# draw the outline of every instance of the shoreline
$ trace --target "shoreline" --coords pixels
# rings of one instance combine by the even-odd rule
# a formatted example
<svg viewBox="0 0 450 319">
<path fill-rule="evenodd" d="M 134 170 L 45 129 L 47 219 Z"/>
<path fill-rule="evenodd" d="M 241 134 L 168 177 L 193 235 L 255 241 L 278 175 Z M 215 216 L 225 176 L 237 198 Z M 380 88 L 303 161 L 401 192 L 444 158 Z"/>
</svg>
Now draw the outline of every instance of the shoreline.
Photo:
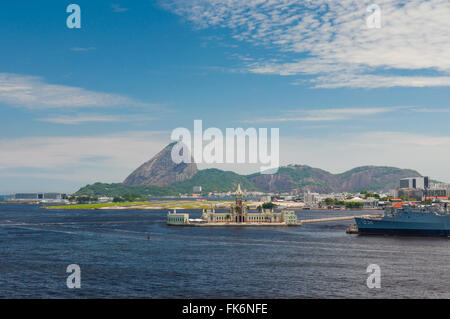
<svg viewBox="0 0 450 319">
<path fill-rule="evenodd" d="M 113 205 L 92 204 L 80 205 L 49 206 L 42 206 L 41 209 L 54 210 L 200 210 L 209 208 L 213 205 L 215 209 L 225 209 L 229 208 L 231 204 L 227 202 L 223 203 L 214 203 L 206 204 L 203 202 L 202 204 L 194 205 L 191 203 L 162 204 L 160 203 L 152 205 L 151 204 L 147 204 Z M 346 209 L 338 208 L 340 209 L 318 208 L 306 208 L 303 206 L 298 205 L 280 206 L 274 207 L 281 210 L 284 209 L 320 211 L 333 211 L 337 212 L 342 211 L 376 210 L 384 210 L 381 208 L 360 208 L 356 209 L 354 208 Z M 257 210 L 257 207 L 261 204 L 255 203 L 248 203 L 250 210 Z"/>
<path fill-rule="evenodd" d="M 301 224 L 297 224 L 275 223 L 189 223 L 187 224 L 167 224 L 167 226 L 172 227 L 297 227 L 301 226 Z"/>
</svg>

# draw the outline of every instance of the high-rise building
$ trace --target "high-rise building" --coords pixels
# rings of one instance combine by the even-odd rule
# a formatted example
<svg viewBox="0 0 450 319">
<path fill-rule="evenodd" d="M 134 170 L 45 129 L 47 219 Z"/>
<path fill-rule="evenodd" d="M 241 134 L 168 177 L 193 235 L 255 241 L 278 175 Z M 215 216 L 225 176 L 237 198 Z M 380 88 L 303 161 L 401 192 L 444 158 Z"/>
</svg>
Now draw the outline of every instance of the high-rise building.
<svg viewBox="0 0 450 319">
<path fill-rule="evenodd" d="M 427 177 L 412 177 L 410 178 L 404 178 L 400 180 L 400 188 L 423 189 L 421 190 L 430 188 L 429 187 L 429 178 Z"/>
</svg>

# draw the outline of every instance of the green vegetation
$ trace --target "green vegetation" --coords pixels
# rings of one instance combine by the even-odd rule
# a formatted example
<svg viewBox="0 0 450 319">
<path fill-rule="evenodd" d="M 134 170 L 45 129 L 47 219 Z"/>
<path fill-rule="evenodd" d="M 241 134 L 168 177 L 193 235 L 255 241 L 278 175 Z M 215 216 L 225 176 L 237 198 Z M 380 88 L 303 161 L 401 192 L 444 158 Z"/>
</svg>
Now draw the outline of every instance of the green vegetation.
<svg viewBox="0 0 450 319">
<path fill-rule="evenodd" d="M 355 174 L 361 173 L 367 170 L 370 170 L 370 176 L 372 180 L 378 180 L 378 182 L 374 182 L 368 185 L 363 186 L 365 189 L 369 189 L 373 191 L 385 189 L 393 189 L 398 187 L 398 181 L 400 178 L 407 177 L 421 176 L 417 171 L 409 169 L 402 169 L 394 167 L 384 166 L 362 166 L 350 170 L 340 174 L 334 175 L 341 180 L 344 180 Z M 361 189 L 347 189 L 351 192 L 356 192 Z M 388 176 L 391 181 L 385 181 Z M 395 178 L 391 177 L 395 176 Z"/>
<path fill-rule="evenodd" d="M 273 209 L 275 206 L 275 204 L 271 202 L 266 202 L 262 204 L 262 208 L 265 209 Z"/>
<path fill-rule="evenodd" d="M 116 203 L 105 203 L 85 204 L 64 205 L 58 206 L 45 206 L 42 208 L 51 209 L 97 209 L 106 207 L 127 206 L 143 205 L 147 204 L 151 204 L 149 201 L 148 203 L 142 202 L 130 202 L 126 203 L 120 203 L 120 206 Z"/>
<path fill-rule="evenodd" d="M 233 202 L 229 201 L 210 201 L 206 202 L 188 201 L 148 201 L 144 202 L 129 202 L 107 203 L 83 204 L 70 205 L 52 206 L 47 206 L 41 207 L 47 209 L 81 210 L 116 208 L 116 207 L 125 208 L 129 207 L 131 209 L 198 209 L 202 209 L 211 207 L 211 205 L 218 207 L 227 207 Z"/>
<path fill-rule="evenodd" d="M 84 195 L 91 196 L 104 196 L 120 198 L 131 194 L 136 197 L 143 196 L 177 196 L 180 194 L 191 194 L 194 186 L 202 186 L 203 193 L 216 192 L 226 192 L 235 190 L 239 182 L 245 190 L 260 190 L 255 185 L 244 176 L 232 172 L 215 169 L 207 169 L 200 171 L 191 179 L 180 182 L 174 183 L 167 187 L 151 186 L 130 186 L 119 183 L 108 184 L 104 183 L 97 183 L 83 187 L 79 191 L 74 194 L 78 196 Z"/>
<path fill-rule="evenodd" d="M 84 197 L 79 197 L 75 198 L 76 202 L 79 204 L 85 204 L 93 202 L 97 202 L 98 200 L 98 198 L 94 196 L 82 196 Z M 67 197 L 64 199 L 72 199 L 72 197 Z"/>
<path fill-rule="evenodd" d="M 280 167 L 276 175 L 282 176 L 283 183 L 279 185 L 279 189 L 276 191 L 283 192 L 288 192 L 294 188 L 300 188 L 304 187 L 311 186 L 316 189 L 319 188 L 323 192 L 328 192 L 333 189 L 329 186 L 334 186 L 327 184 L 334 178 L 332 174 L 326 171 L 319 169 L 303 165 L 290 165 L 286 167 Z M 255 173 L 247 176 L 250 180 L 261 175 L 261 173 Z"/>
<path fill-rule="evenodd" d="M 406 176 L 416 176 L 421 175 L 413 170 L 405 170 L 392 167 L 376 167 L 368 166 L 356 168 L 341 174 L 334 175 L 323 170 L 302 165 L 290 165 L 286 167 L 280 167 L 277 173 L 271 177 L 274 181 L 272 191 L 279 192 L 288 192 L 294 189 L 307 189 L 323 193 L 327 193 L 345 188 L 346 191 L 356 192 L 361 190 L 361 186 L 356 189 L 350 189 L 362 184 L 356 181 L 362 176 L 356 174 L 362 174 L 370 180 L 371 184 L 363 186 L 366 190 L 360 191 L 366 198 L 371 197 L 379 198 L 379 195 L 368 192 L 367 189 L 373 191 L 398 187 L 398 178 Z M 223 192 L 234 191 L 240 182 L 243 189 L 250 191 L 260 191 L 268 188 L 266 175 L 258 173 L 245 176 L 233 172 L 216 169 L 207 169 L 199 171 L 190 179 L 172 184 L 166 187 L 150 186 L 128 186 L 121 183 L 115 183 L 111 184 L 99 183 L 83 187 L 74 195 L 100 196 L 117 197 L 117 200 L 127 194 L 131 194 L 142 197 L 153 196 L 177 196 L 181 194 L 192 194 L 194 186 L 201 186 L 204 194 L 211 192 Z"/>
<path fill-rule="evenodd" d="M 343 200 L 339 200 L 330 198 L 326 198 L 324 201 L 327 206 L 341 206 L 345 205 L 345 202 Z"/>
<path fill-rule="evenodd" d="M 216 192 L 223 192 L 234 191 L 239 183 L 243 189 L 250 190 L 259 190 L 247 177 L 230 171 L 224 171 L 217 169 L 206 169 L 198 171 L 198 173 L 190 179 L 172 184 L 167 188 L 179 193 L 192 193 L 193 187 L 201 185 L 203 193 Z"/>
<path fill-rule="evenodd" d="M 346 178 L 356 173 L 365 172 L 363 171 L 374 169 L 372 175 L 375 178 L 384 177 L 382 176 L 389 175 L 394 175 L 400 173 L 405 173 L 405 172 L 411 176 L 421 176 L 417 171 L 411 170 L 407 170 L 394 167 L 384 166 L 362 166 L 350 170 L 340 174 L 335 175 L 341 178 Z"/>
<path fill-rule="evenodd" d="M 132 202 L 147 201 L 147 198 L 144 196 L 137 194 L 125 194 L 122 196 L 118 196 L 114 197 L 113 201 L 114 203 L 123 202 Z"/>
<path fill-rule="evenodd" d="M 373 198 L 380 199 L 380 196 L 378 194 L 370 193 L 367 191 L 364 190 L 359 193 L 363 195 L 364 195 L 365 200 L 366 199 L 371 197 Z"/>
<path fill-rule="evenodd" d="M 355 202 L 348 202 L 346 203 L 345 204 L 346 208 L 350 208 L 348 209 L 355 208 L 360 208 L 364 206 L 364 204 L 363 203 Z"/>
<path fill-rule="evenodd" d="M 96 183 L 94 184 L 85 186 L 75 193 L 75 195 L 80 196 L 84 195 L 91 196 L 98 196 L 119 197 L 123 196 L 127 194 L 133 194 L 133 196 L 175 196 L 180 194 L 170 189 L 165 187 L 151 186 L 128 186 L 121 183 L 114 183 L 110 184 L 102 183 Z"/>
</svg>

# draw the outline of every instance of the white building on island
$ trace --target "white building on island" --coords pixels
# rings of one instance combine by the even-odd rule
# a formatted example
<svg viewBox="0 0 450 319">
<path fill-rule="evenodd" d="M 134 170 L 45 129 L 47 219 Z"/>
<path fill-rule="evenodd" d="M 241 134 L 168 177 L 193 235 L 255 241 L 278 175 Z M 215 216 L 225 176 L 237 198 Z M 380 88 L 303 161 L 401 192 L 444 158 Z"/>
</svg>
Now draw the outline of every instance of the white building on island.
<svg viewBox="0 0 450 319">
<path fill-rule="evenodd" d="M 230 225 L 265 225 L 269 224 L 278 225 L 297 225 L 297 216 L 294 211 L 288 211 L 274 212 L 273 209 L 265 209 L 261 208 L 260 212 L 250 213 L 248 206 L 244 205 L 242 191 L 240 185 L 238 185 L 235 202 L 230 208 L 229 212 L 221 213 L 217 213 L 214 208 L 204 209 L 201 216 L 201 220 L 197 221 L 190 220 L 188 214 L 168 213 L 168 225 L 187 225 L 191 224 L 216 226 L 221 225 L 227 226 Z"/>
</svg>

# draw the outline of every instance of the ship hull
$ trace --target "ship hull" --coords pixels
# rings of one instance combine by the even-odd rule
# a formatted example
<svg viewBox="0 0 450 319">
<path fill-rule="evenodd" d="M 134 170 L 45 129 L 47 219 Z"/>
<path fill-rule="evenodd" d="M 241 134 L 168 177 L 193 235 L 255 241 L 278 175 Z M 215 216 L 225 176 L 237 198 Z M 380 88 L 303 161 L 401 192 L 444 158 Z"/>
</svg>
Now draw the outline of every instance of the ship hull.
<svg viewBox="0 0 450 319">
<path fill-rule="evenodd" d="M 382 235 L 422 236 L 429 236 L 450 237 L 450 216 L 439 216 L 431 214 L 415 214 L 403 214 L 398 217 L 384 217 L 380 219 L 360 218 L 355 218 L 359 234 Z"/>
<path fill-rule="evenodd" d="M 358 228 L 358 234 L 367 235 L 388 235 L 411 236 L 419 236 L 442 237 L 450 237 L 450 231 L 443 229 L 439 230 L 431 229 L 433 230 L 425 229 L 406 229 L 372 228 Z"/>
</svg>

